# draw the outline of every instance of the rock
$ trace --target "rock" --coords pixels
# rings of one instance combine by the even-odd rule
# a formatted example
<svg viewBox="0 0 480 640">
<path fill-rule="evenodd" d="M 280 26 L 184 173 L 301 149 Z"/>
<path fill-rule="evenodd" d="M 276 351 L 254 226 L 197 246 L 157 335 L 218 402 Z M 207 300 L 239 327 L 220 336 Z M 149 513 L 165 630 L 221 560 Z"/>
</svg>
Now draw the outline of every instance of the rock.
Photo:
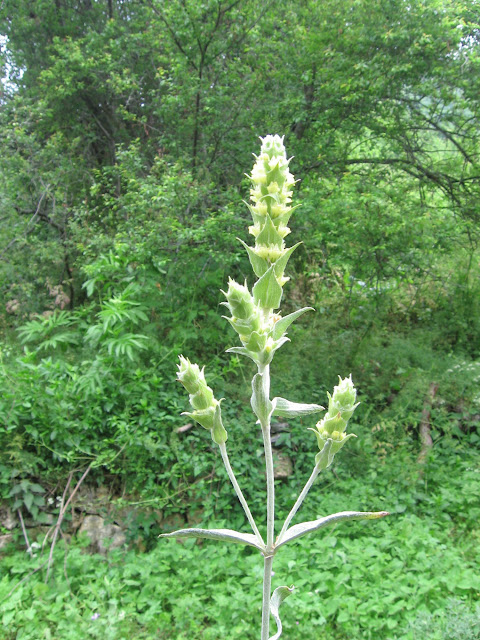
<svg viewBox="0 0 480 640">
<path fill-rule="evenodd" d="M 77 492 L 74 503 L 74 508 L 79 511 L 96 512 L 108 513 L 111 506 L 111 498 L 109 489 L 106 487 L 96 487 L 89 485 L 83 484 Z"/>
<path fill-rule="evenodd" d="M 108 523 L 101 517 L 97 515 L 86 515 L 78 533 L 86 535 L 90 540 L 90 550 L 104 555 L 110 550 L 119 548 L 124 546 L 126 542 L 126 536 L 120 527 L 112 523 Z"/>
<path fill-rule="evenodd" d="M 17 519 L 8 506 L 4 505 L 0 505 L 0 526 L 3 527 L 9 531 L 13 530 L 18 524 L 18 520 Z"/>
<path fill-rule="evenodd" d="M 35 542 L 39 543 L 43 545 L 46 535 L 53 532 L 53 528 L 46 526 L 33 526 L 35 527 L 28 528 L 27 532 L 30 543 Z M 51 535 L 48 539 L 51 540 Z"/>
<path fill-rule="evenodd" d="M 99 486 L 96 490 L 96 499 L 102 504 L 110 504 L 111 500 L 111 493 L 109 488 L 105 486 Z"/>
<path fill-rule="evenodd" d="M 151 526 L 158 526 L 163 518 L 163 514 L 161 510 L 133 505 L 112 502 L 110 516 L 124 531 L 131 531 L 139 528 L 144 528 L 143 523 L 147 523 Z"/>
<path fill-rule="evenodd" d="M 282 432 L 289 429 L 290 427 L 289 423 L 287 422 L 272 422 L 271 427 L 271 432 L 274 433 Z"/>
<path fill-rule="evenodd" d="M 274 479 L 286 479 L 293 474 L 293 466 L 291 458 L 287 454 L 282 453 L 277 449 L 273 449 L 274 475 Z"/>
<path fill-rule="evenodd" d="M 185 528 L 186 524 L 185 518 L 180 514 L 170 514 L 160 523 L 161 533 L 169 533 L 176 530 L 180 529 Z"/>
<path fill-rule="evenodd" d="M 43 511 L 39 511 L 36 518 L 28 517 L 24 517 L 24 523 L 27 529 L 28 529 L 43 525 L 46 526 L 51 526 L 55 524 L 59 516 Z"/>
<path fill-rule="evenodd" d="M 193 528 L 197 527 L 202 523 L 205 509 L 204 508 L 200 508 L 187 513 L 187 520 L 188 526 Z"/>
<path fill-rule="evenodd" d="M 0 535 L 0 550 L 5 548 L 8 544 L 12 542 L 13 538 L 13 534 L 7 534 L 3 535 Z"/>
</svg>

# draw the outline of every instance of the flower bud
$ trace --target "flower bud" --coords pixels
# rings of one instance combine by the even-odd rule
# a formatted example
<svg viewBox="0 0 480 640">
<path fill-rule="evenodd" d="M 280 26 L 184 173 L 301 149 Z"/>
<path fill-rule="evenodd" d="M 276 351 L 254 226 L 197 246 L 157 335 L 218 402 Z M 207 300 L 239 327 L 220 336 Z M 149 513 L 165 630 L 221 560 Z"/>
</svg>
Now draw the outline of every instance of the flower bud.
<svg viewBox="0 0 480 640">
<path fill-rule="evenodd" d="M 240 285 L 230 278 L 229 283 L 228 291 L 224 294 L 227 300 L 226 304 L 236 321 L 245 323 L 245 326 L 251 327 L 251 331 L 255 331 L 259 329 L 261 324 L 261 313 L 246 285 Z"/>
<path fill-rule="evenodd" d="M 190 401 L 194 409 L 202 410 L 207 408 L 213 404 L 214 398 L 212 390 L 207 385 L 205 379 L 203 370 L 200 370 L 197 364 L 193 364 L 187 359 L 180 355 L 179 370 L 177 374 L 179 380 L 190 394 Z"/>
<path fill-rule="evenodd" d="M 335 455 L 351 437 L 356 437 L 355 434 L 346 434 L 347 423 L 359 403 L 355 403 L 356 399 L 356 390 L 354 386 L 351 377 L 343 379 L 339 378 L 339 384 L 335 387 L 332 395 L 328 394 L 329 398 L 329 405 L 328 410 L 324 417 L 317 423 L 315 428 L 311 429 L 315 434 L 320 452 L 316 457 L 316 464 L 327 464 L 323 468 L 331 464 Z M 326 444 L 330 441 L 331 444 L 326 448 Z"/>
<path fill-rule="evenodd" d="M 356 401 L 356 390 L 350 375 L 348 378 L 342 379 L 339 376 L 339 384 L 335 386 L 332 396 L 328 393 L 329 399 L 328 416 L 334 416 L 340 413 L 343 420 L 347 422 L 349 420 L 358 404 Z"/>
<path fill-rule="evenodd" d="M 258 352 L 264 350 L 268 335 L 268 330 L 271 328 L 265 324 L 262 312 L 255 302 L 246 285 L 241 285 L 230 279 L 228 291 L 224 294 L 228 300 L 225 304 L 232 314 L 232 317 L 226 317 L 239 336 L 245 348 L 252 352 Z"/>
<path fill-rule="evenodd" d="M 200 387 L 201 372 L 198 365 L 189 363 L 191 362 L 182 356 L 179 356 L 180 362 L 177 374 L 178 379 L 189 393 L 196 393 Z"/>
</svg>

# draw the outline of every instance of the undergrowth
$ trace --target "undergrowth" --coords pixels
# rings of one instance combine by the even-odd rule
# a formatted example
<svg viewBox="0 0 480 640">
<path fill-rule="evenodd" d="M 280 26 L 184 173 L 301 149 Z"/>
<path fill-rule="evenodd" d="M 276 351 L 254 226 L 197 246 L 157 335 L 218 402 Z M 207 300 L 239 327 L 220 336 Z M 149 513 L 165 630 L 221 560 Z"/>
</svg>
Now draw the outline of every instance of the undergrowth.
<svg viewBox="0 0 480 640">
<path fill-rule="evenodd" d="M 366 465 L 365 458 L 358 450 L 322 478 L 304 505 L 303 520 L 348 506 L 361 509 L 368 505 L 387 508 L 393 515 L 373 528 L 360 523 L 342 524 L 319 538 L 307 537 L 298 542 L 303 552 L 286 546 L 279 555 L 276 570 L 302 593 L 293 606 L 287 601 L 284 614 L 285 634 L 291 640 L 342 640 L 348 638 L 388 640 L 462 640 L 478 638 L 478 602 L 480 598 L 480 580 L 476 567 L 480 561 L 478 520 L 479 516 L 480 468 L 478 460 L 464 441 L 453 440 L 438 444 L 421 474 L 413 457 L 405 448 L 389 455 L 381 466 Z M 17 542 L 17 548 L 2 559 L 3 577 L 0 583 L 1 614 L 7 640 L 79 640 L 87 637 L 108 640 L 150 640 L 169 639 L 184 640 L 255 639 L 260 611 L 261 570 L 253 551 L 239 547 L 195 542 L 157 544 L 145 555 L 132 550 L 112 551 L 106 557 L 86 554 L 80 540 L 67 549 L 57 544 L 53 578 L 47 585 L 43 571 L 28 575 L 45 560 L 41 554 L 31 560 Z M 278 486 L 278 503 L 288 510 L 295 488 L 292 481 Z M 226 491 L 223 486 L 211 495 L 207 513 L 214 514 L 217 527 L 221 512 L 213 506 Z M 235 506 L 233 516 L 242 524 L 241 510 Z"/>
</svg>

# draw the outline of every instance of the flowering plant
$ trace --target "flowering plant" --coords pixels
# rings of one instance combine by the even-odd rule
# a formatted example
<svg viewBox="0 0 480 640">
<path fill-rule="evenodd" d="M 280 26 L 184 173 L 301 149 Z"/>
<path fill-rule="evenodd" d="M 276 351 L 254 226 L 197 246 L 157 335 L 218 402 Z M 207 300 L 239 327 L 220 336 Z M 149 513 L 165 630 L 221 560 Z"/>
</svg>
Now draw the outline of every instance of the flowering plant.
<svg viewBox="0 0 480 640">
<path fill-rule="evenodd" d="M 249 208 L 254 224 L 248 230 L 255 240 L 254 246 L 244 245 L 257 280 L 250 292 L 247 284 L 240 284 L 230 279 L 224 303 L 231 315 L 226 318 L 238 335 L 242 346 L 231 347 L 228 352 L 244 355 L 254 361 L 258 369 L 252 380 L 251 405 L 262 431 L 266 469 L 266 541 L 262 536 L 252 515 L 231 467 L 226 446 L 228 435 L 222 422 L 221 403 L 206 384 L 203 370 L 180 355 L 178 379 L 187 390 L 193 411 L 187 414 L 210 432 L 213 440 L 218 446 L 229 477 L 250 524 L 253 534 L 226 529 L 184 529 L 161 536 L 179 538 L 193 537 L 213 539 L 244 544 L 255 548 L 263 555 L 264 565 L 261 640 L 276 640 L 282 635 L 282 624 L 279 615 L 280 603 L 293 592 L 294 587 L 280 586 L 271 593 L 272 561 L 278 549 L 293 540 L 331 524 L 347 520 L 366 520 L 383 518 L 388 512 L 341 512 L 291 526 L 292 521 L 319 473 L 331 465 L 336 454 L 354 434 L 346 434 L 347 425 L 357 405 L 355 388 L 351 378 L 340 378 L 331 395 L 327 412 L 312 430 L 315 434 L 319 448 L 312 473 L 287 517 L 279 534 L 275 537 L 274 525 L 275 505 L 274 471 L 270 430 L 272 416 L 287 417 L 307 416 L 325 410 L 320 405 L 296 403 L 281 397 L 270 398 L 270 365 L 277 349 L 288 341 L 287 331 L 292 322 L 311 308 L 307 307 L 283 317 L 277 311 L 280 307 L 284 286 L 288 279 L 284 274 L 289 259 L 298 244 L 287 249 L 284 238 L 290 233 L 288 224 L 295 207 L 291 206 L 292 191 L 295 181 L 291 173 L 282 137 L 269 135 L 262 139 L 261 151 L 249 177 L 252 184 Z M 275 618 L 277 632 L 270 637 L 270 614 Z"/>
</svg>

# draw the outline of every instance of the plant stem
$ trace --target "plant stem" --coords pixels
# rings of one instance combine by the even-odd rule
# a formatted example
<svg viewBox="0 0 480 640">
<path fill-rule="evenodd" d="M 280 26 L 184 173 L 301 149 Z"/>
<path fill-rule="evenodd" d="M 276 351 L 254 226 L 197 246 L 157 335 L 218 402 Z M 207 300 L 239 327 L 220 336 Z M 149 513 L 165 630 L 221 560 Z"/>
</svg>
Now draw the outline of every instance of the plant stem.
<svg viewBox="0 0 480 640">
<path fill-rule="evenodd" d="M 267 551 L 273 551 L 274 535 L 275 490 L 274 487 L 274 479 L 273 456 L 270 435 L 270 417 L 265 424 L 261 424 L 264 444 L 266 468 L 267 488 Z M 259 366 L 259 371 L 262 375 L 264 395 L 268 400 L 270 393 L 270 384 L 269 365 Z"/>
<path fill-rule="evenodd" d="M 27 548 L 27 551 L 32 559 L 33 557 L 33 553 L 28 537 L 23 518 L 20 508 L 17 511 L 20 521 L 22 530 Z"/>
<path fill-rule="evenodd" d="M 313 470 L 312 474 L 307 482 L 304 487 L 293 507 L 287 517 L 280 533 L 277 540 L 277 543 L 280 543 L 283 537 L 289 526 L 291 521 L 295 515 L 302 504 L 309 491 L 318 475 L 320 471 L 319 465 L 316 465 Z"/>
<path fill-rule="evenodd" d="M 263 589 L 262 612 L 262 625 L 261 640 L 268 640 L 269 636 L 270 607 L 271 579 L 272 575 L 273 555 L 265 555 L 264 564 Z"/>
<path fill-rule="evenodd" d="M 270 435 L 270 415 L 265 422 L 261 424 L 264 445 L 266 469 L 267 489 L 267 546 L 265 554 L 263 585 L 262 618 L 262 631 L 261 640 L 268 640 L 269 634 L 270 608 L 271 581 L 274 547 L 274 530 L 275 498 L 273 456 Z M 262 374 L 263 394 L 265 398 L 269 401 L 270 391 L 270 378 L 269 365 L 263 365 L 258 368 L 259 373 Z"/>
<path fill-rule="evenodd" d="M 74 472 L 72 471 L 69 475 L 68 481 L 63 493 L 59 511 L 59 516 L 55 528 L 49 555 L 45 582 L 49 582 L 48 581 L 53 560 L 53 554 L 56 542 L 64 516 L 70 503 L 84 480 L 92 467 L 92 464 L 89 465 L 78 482 L 67 501 L 65 503 L 65 498 L 69 488 Z"/>
<path fill-rule="evenodd" d="M 229 461 L 229 459 L 225 443 L 219 444 L 222 459 L 233 487 L 247 517 L 252 529 L 258 540 L 263 545 L 265 544 L 252 515 L 244 496 L 237 481 L 234 473 Z"/>
</svg>

